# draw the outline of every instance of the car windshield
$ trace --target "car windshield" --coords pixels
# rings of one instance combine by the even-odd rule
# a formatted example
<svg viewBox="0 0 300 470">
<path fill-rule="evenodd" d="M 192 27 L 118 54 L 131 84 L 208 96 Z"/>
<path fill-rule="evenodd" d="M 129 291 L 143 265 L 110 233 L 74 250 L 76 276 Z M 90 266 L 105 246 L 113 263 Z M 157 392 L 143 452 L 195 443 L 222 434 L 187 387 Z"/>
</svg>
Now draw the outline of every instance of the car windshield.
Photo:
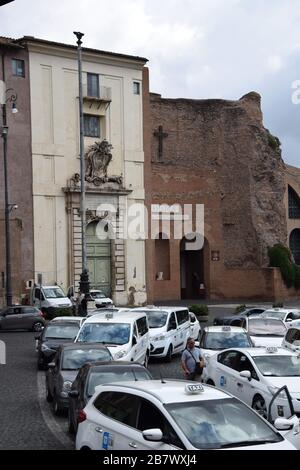
<svg viewBox="0 0 300 470">
<path fill-rule="evenodd" d="M 84 364 L 88 362 L 101 361 L 109 361 L 113 358 L 110 353 L 107 349 L 72 349 L 64 351 L 63 355 L 62 364 L 62 370 L 76 370 L 80 368 Z"/>
<path fill-rule="evenodd" d="M 280 434 L 273 431 L 266 421 L 259 416 L 244 404 L 235 398 L 228 398 L 224 399 L 196 401 L 190 402 L 166 404 L 165 407 L 192 445 L 198 449 L 214 449 L 247 446 L 269 443 L 275 443 L 283 440 Z"/>
<path fill-rule="evenodd" d="M 205 336 L 203 347 L 204 349 L 208 349 L 217 350 L 226 349 L 236 347 L 250 347 L 252 346 L 251 342 L 249 338 L 245 332 L 208 332 Z"/>
<path fill-rule="evenodd" d="M 262 315 L 262 317 L 277 318 L 283 320 L 284 320 L 287 314 L 286 312 L 278 311 L 265 311 Z"/>
<path fill-rule="evenodd" d="M 256 336 L 284 336 L 287 330 L 284 324 L 281 320 L 270 318 L 249 318 L 248 323 L 248 331 L 249 335 Z"/>
<path fill-rule="evenodd" d="M 93 299 L 106 298 L 106 296 L 103 292 L 99 291 L 95 291 L 97 292 L 90 292 L 91 296 Z"/>
<path fill-rule="evenodd" d="M 264 376 L 277 377 L 300 377 L 300 356 L 292 356 L 287 355 L 281 356 L 277 355 L 263 356 L 256 356 L 252 358 L 260 371 Z"/>
<path fill-rule="evenodd" d="M 159 328 L 165 326 L 167 321 L 168 315 L 168 313 L 160 310 L 152 310 L 150 311 L 144 311 L 146 314 L 148 318 L 149 328 Z"/>
<path fill-rule="evenodd" d="M 97 342 L 105 344 L 120 345 L 126 344 L 129 342 L 130 334 L 130 324 L 124 323 L 91 323 L 83 325 L 83 326 L 78 337 L 78 342 L 83 342 L 87 343 L 92 342 Z"/>
<path fill-rule="evenodd" d="M 79 330 L 79 326 L 75 324 L 64 325 L 56 324 L 51 324 L 53 325 L 48 325 L 44 331 L 43 338 L 45 339 L 74 339 L 77 335 Z"/>
<path fill-rule="evenodd" d="M 151 380 L 151 376 L 148 371 L 141 368 L 132 368 L 127 370 L 122 367 L 113 367 L 113 370 L 107 371 L 104 370 L 100 371 L 91 372 L 88 379 L 87 390 L 87 394 L 90 398 L 94 393 L 96 386 L 106 383 L 119 382 L 131 381 L 140 380 Z"/>
<path fill-rule="evenodd" d="M 45 297 L 49 299 L 52 298 L 64 298 L 66 297 L 64 293 L 60 287 L 55 287 L 51 288 L 43 288 L 43 290 Z"/>
</svg>

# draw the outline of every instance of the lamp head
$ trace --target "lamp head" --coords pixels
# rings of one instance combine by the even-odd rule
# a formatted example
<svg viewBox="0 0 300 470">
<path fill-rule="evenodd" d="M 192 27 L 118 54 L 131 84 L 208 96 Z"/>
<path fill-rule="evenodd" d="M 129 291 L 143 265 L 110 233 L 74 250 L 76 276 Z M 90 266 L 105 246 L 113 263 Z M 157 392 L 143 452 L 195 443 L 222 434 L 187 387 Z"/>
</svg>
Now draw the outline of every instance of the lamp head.
<svg viewBox="0 0 300 470">
<path fill-rule="evenodd" d="M 14 114 L 18 113 L 18 111 L 15 101 L 12 105 L 12 110 L 10 111 Z"/>
</svg>

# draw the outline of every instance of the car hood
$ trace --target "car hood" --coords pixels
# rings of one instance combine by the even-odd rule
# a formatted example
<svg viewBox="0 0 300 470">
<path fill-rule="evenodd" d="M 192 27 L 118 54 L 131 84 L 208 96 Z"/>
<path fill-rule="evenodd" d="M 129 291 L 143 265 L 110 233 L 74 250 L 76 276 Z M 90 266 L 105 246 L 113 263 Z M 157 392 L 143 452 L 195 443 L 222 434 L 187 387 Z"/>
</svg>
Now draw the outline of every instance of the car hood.
<svg viewBox="0 0 300 470">
<path fill-rule="evenodd" d="M 149 338 L 151 339 L 158 336 L 165 335 L 166 333 L 166 327 L 164 326 L 165 327 L 155 328 L 149 328 Z"/>
<path fill-rule="evenodd" d="M 296 393 L 299 398 L 300 398 L 300 377 L 265 377 L 268 381 L 269 384 L 278 388 L 280 388 L 285 385 L 287 386 L 290 393 Z"/>
<path fill-rule="evenodd" d="M 58 349 L 60 345 L 68 343 L 72 343 L 75 341 L 72 339 L 68 340 L 68 339 L 51 339 L 44 341 L 42 344 L 46 345 L 48 348 L 53 349 Z"/>
<path fill-rule="evenodd" d="M 283 337 L 281 336 L 271 337 L 273 336 L 250 336 L 252 341 L 253 341 L 255 347 L 270 347 L 268 346 L 280 347 L 282 343 Z"/>
<path fill-rule="evenodd" d="M 72 303 L 69 298 L 65 297 L 67 298 L 47 298 L 46 300 L 51 306 L 60 307 L 71 307 L 72 305 Z"/>
</svg>

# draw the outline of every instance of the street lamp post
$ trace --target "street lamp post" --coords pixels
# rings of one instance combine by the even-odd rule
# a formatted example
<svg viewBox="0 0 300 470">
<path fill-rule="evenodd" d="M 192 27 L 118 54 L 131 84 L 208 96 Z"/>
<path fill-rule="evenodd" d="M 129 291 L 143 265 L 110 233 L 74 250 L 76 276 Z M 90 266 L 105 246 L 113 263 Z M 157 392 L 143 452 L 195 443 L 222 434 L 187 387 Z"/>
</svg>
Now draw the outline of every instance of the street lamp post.
<svg viewBox="0 0 300 470">
<path fill-rule="evenodd" d="M 82 254 L 82 272 L 80 278 L 80 291 L 85 294 L 89 294 L 89 278 L 87 266 L 86 245 L 86 216 L 85 193 L 85 171 L 84 148 L 84 135 L 83 112 L 83 102 L 82 79 L 82 38 L 84 34 L 80 32 L 74 32 L 74 34 L 77 38 L 78 66 L 79 94 L 79 105 L 80 127 L 80 178 L 81 184 L 80 201 L 81 223 L 81 232 Z"/>
<path fill-rule="evenodd" d="M 13 89 L 10 88 L 5 91 L 5 97 L 4 102 L 2 105 L 2 130 L 1 134 L 3 141 L 3 148 L 4 170 L 4 183 L 5 205 L 5 237 L 6 249 L 5 253 L 6 257 L 6 302 L 8 306 L 12 306 L 12 296 L 11 277 L 10 234 L 10 213 L 13 207 L 16 207 L 9 203 L 8 190 L 8 182 L 7 159 L 7 146 L 8 130 L 6 110 L 6 103 L 11 101 L 12 105 L 12 112 L 17 112 L 16 103 L 17 95 Z"/>
</svg>

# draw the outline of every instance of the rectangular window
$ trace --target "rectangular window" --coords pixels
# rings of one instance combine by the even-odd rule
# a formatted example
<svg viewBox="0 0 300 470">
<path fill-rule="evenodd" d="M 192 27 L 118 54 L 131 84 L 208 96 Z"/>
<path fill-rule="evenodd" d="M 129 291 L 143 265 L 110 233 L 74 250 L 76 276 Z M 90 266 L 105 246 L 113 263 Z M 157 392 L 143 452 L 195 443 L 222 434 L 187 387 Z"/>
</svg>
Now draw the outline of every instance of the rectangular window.
<svg viewBox="0 0 300 470">
<path fill-rule="evenodd" d="M 137 95 L 140 95 L 140 83 L 138 82 L 133 82 L 133 93 Z"/>
<path fill-rule="evenodd" d="M 99 98 L 99 78 L 98 74 L 87 73 L 87 95 L 90 97 L 95 97 Z"/>
<path fill-rule="evenodd" d="M 24 60 L 16 59 L 12 59 L 12 66 L 13 74 L 14 76 L 25 77 L 25 64 Z"/>
<path fill-rule="evenodd" d="M 84 136 L 91 137 L 100 137 L 100 118 L 99 116 L 84 114 Z"/>
</svg>

